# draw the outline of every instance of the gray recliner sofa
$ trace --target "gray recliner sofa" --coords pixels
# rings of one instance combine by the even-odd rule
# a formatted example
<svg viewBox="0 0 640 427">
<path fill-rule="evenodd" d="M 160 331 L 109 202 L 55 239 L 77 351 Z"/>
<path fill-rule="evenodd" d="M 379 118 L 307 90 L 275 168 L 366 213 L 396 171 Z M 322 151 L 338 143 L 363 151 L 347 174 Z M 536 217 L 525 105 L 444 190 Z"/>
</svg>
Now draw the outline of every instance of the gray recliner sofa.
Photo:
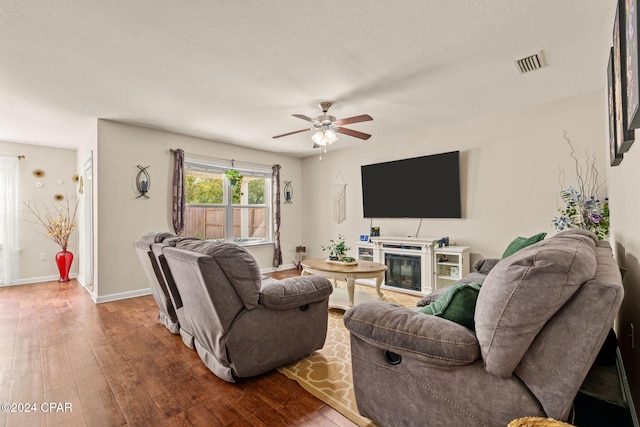
<svg viewBox="0 0 640 427">
<path fill-rule="evenodd" d="M 475 331 L 443 318 L 382 302 L 362 303 L 345 313 L 344 323 L 350 331 L 354 388 L 359 412 L 382 426 L 426 425 L 431 426 L 503 426 L 520 417 L 535 416 L 566 420 L 575 397 L 611 328 L 623 298 L 621 275 L 608 242 L 598 240 L 594 234 L 584 230 L 568 230 L 521 250 L 497 263 L 487 275 L 480 289 L 475 307 Z"/>
<path fill-rule="evenodd" d="M 181 299 L 185 326 L 191 329 L 196 351 L 207 367 L 217 376 L 232 383 L 238 378 L 259 375 L 277 367 L 298 360 L 323 347 L 326 338 L 328 317 L 328 298 L 332 291 L 332 285 L 327 279 L 319 276 L 294 277 L 282 280 L 277 280 L 261 275 L 255 259 L 241 246 L 230 243 L 216 243 L 204 241 L 187 240 L 171 245 L 159 245 Z"/>
</svg>

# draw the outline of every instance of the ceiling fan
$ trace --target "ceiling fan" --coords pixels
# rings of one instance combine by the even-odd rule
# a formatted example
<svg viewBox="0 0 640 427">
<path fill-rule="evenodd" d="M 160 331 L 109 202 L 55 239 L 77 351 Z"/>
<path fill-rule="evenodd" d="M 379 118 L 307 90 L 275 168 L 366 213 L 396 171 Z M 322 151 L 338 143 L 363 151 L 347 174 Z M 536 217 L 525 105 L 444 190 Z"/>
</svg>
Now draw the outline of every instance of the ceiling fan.
<svg viewBox="0 0 640 427">
<path fill-rule="evenodd" d="M 332 102 L 321 102 L 318 106 L 322 111 L 322 115 L 313 118 L 300 114 L 293 114 L 293 116 L 307 121 L 312 123 L 312 127 L 274 136 L 273 139 L 308 131 L 316 131 L 312 137 L 314 144 L 314 148 L 325 147 L 331 144 L 337 140 L 337 133 L 339 133 L 365 140 L 369 139 L 372 135 L 342 127 L 344 125 L 373 120 L 373 118 L 367 114 L 337 120 L 336 117 L 327 114 L 328 110 L 332 106 Z"/>
</svg>

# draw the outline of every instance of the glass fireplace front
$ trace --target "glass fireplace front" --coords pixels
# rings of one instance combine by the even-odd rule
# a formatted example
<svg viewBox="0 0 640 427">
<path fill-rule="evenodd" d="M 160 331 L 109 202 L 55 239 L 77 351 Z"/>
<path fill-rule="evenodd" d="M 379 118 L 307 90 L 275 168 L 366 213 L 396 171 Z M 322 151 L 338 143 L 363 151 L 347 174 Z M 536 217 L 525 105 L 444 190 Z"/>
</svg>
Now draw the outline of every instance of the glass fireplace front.
<svg viewBox="0 0 640 427">
<path fill-rule="evenodd" d="M 420 292 L 421 290 L 421 257 L 419 256 L 391 253 L 385 253 L 384 256 L 387 269 L 385 273 L 385 285 L 398 288 Z"/>
</svg>

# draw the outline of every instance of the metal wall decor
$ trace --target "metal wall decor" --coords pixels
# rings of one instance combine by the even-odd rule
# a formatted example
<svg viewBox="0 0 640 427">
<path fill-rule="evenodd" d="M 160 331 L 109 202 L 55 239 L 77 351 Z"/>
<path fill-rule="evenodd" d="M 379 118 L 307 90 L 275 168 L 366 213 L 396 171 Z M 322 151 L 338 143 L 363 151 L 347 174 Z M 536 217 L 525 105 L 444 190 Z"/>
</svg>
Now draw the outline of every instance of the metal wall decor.
<svg viewBox="0 0 640 427">
<path fill-rule="evenodd" d="M 140 194 L 136 198 L 144 197 L 145 198 L 150 198 L 145 194 L 149 191 L 150 185 L 150 176 L 147 170 L 149 166 L 144 167 L 140 165 L 136 165 L 139 170 L 136 176 L 136 183 L 137 189 Z"/>
<path fill-rule="evenodd" d="M 284 181 L 284 196 L 285 202 L 283 203 L 291 204 L 292 202 L 293 193 L 292 182 L 290 181 Z"/>
</svg>

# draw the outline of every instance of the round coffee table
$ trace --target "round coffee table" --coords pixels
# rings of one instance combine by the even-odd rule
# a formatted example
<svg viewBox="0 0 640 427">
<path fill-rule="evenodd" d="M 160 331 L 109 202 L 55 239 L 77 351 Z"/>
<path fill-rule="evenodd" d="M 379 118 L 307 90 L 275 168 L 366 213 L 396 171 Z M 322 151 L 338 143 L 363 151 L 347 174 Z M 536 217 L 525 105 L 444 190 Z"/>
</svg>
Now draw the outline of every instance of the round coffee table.
<svg viewBox="0 0 640 427">
<path fill-rule="evenodd" d="M 329 307 L 334 308 L 346 309 L 353 307 L 356 294 L 359 303 L 368 300 L 376 300 L 375 296 L 363 291 L 355 291 L 356 279 L 374 278 L 375 282 L 376 292 L 378 296 L 378 300 L 383 300 L 384 296 L 380 289 L 387 267 L 383 264 L 375 262 L 360 260 L 354 265 L 345 265 L 334 262 L 329 262 L 324 259 L 310 259 L 302 261 L 302 275 L 311 274 L 315 274 L 332 279 L 334 286 L 334 291 L 331 296 L 329 302 Z M 336 279 L 346 280 L 348 299 L 344 298 L 344 290 L 336 287 Z"/>
</svg>

